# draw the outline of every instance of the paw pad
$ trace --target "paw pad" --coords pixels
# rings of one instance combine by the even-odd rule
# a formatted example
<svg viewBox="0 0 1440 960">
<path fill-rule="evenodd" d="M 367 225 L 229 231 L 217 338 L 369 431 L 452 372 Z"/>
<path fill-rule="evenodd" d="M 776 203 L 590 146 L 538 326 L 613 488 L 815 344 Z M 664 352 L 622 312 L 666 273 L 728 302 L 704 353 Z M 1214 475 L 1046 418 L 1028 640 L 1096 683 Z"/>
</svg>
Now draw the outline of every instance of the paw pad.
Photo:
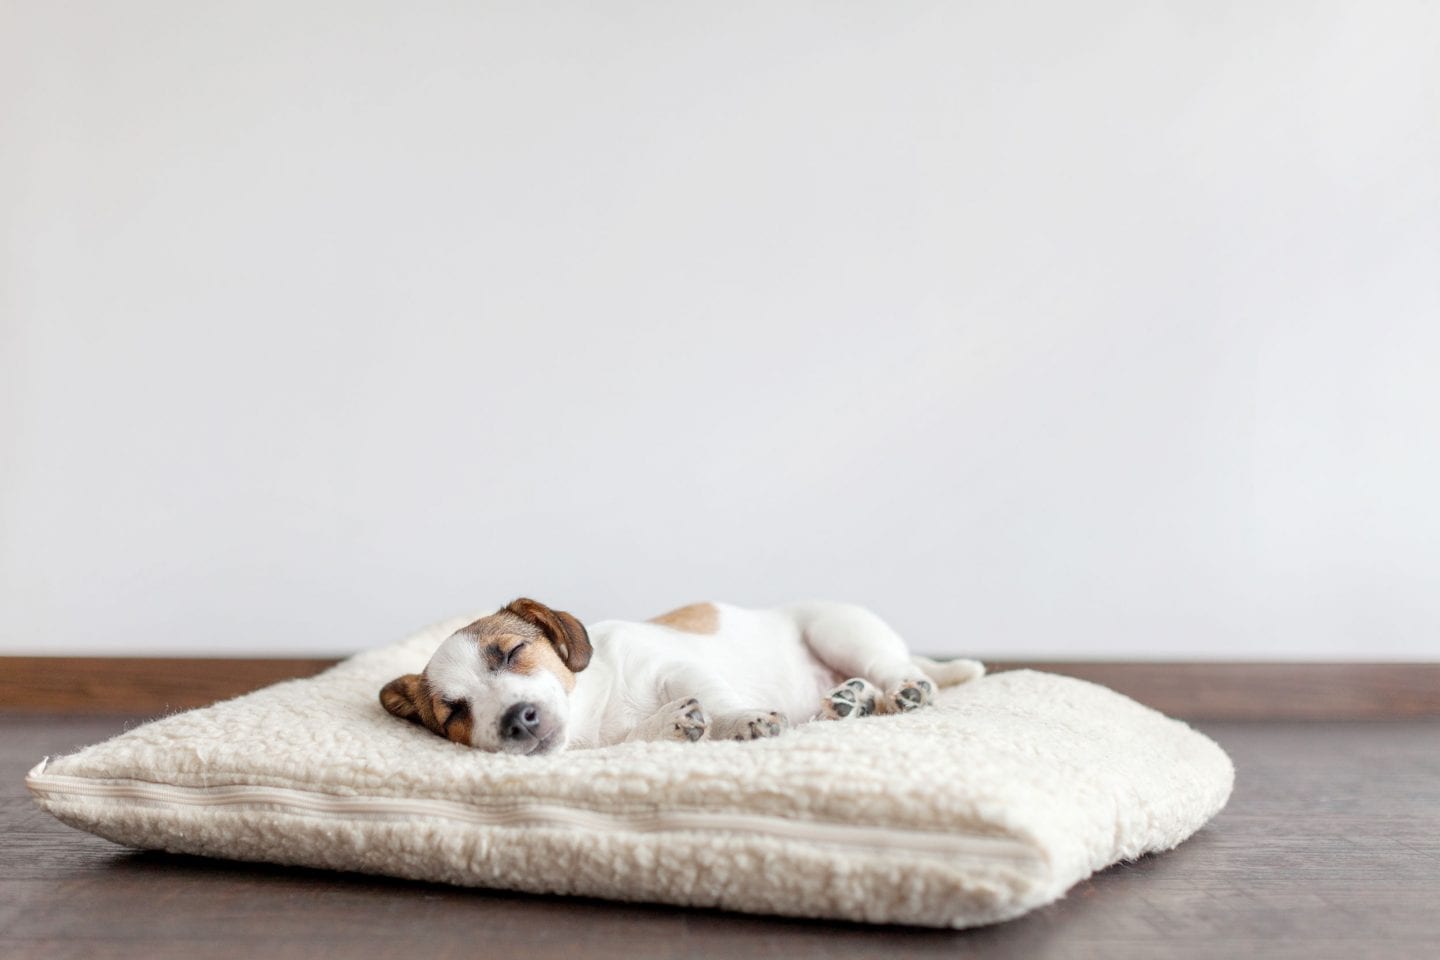
<svg viewBox="0 0 1440 960">
<path fill-rule="evenodd" d="M 709 721 L 699 703 L 695 698 L 689 698 L 681 703 L 677 709 L 674 725 L 676 739 L 681 739 L 693 742 L 702 739 L 709 728 Z"/>
<path fill-rule="evenodd" d="M 891 697 L 891 701 L 895 709 L 899 712 L 905 712 L 913 710 L 930 703 L 933 698 L 934 690 L 933 684 L 928 680 L 921 678 L 902 682 Z"/>
<path fill-rule="evenodd" d="M 870 716 L 876 712 L 878 692 L 874 686 L 862 678 L 852 678 L 842 683 L 827 694 L 822 705 L 820 717 L 837 720 Z"/>
<path fill-rule="evenodd" d="M 744 730 L 735 736 L 735 740 L 752 740 L 778 736 L 788 728 L 788 720 L 780 712 L 772 712 L 749 720 Z"/>
</svg>

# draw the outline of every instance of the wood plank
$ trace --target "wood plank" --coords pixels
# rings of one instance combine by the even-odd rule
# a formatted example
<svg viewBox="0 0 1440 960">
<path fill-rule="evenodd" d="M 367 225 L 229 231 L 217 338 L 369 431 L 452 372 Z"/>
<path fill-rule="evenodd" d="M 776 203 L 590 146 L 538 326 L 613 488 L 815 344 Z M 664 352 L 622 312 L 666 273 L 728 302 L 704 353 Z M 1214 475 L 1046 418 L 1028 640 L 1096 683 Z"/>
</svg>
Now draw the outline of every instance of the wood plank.
<svg viewBox="0 0 1440 960">
<path fill-rule="evenodd" d="M 146 715 L 196 707 L 243 694 L 279 681 L 314 675 L 335 664 L 335 659 L 67 657 L 4 657 L 0 659 L 0 710 L 55 712 L 78 714 L 133 713 Z"/>
<path fill-rule="evenodd" d="M 1240 720 L 1259 719 L 1337 720 L 1440 716 L 1440 663 L 1351 663 L 1117 662 L 992 662 L 991 671 L 1028 668 L 1070 675 L 1105 685 L 1166 713 L 1190 719 Z M 0 657 L 0 709 L 13 712 L 118 713 L 151 714 L 189 708 L 236 696 L 280 680 L 314 675 L 337 662 L 332 659 L 278 659 L 61 657 Z"/>
</svg>

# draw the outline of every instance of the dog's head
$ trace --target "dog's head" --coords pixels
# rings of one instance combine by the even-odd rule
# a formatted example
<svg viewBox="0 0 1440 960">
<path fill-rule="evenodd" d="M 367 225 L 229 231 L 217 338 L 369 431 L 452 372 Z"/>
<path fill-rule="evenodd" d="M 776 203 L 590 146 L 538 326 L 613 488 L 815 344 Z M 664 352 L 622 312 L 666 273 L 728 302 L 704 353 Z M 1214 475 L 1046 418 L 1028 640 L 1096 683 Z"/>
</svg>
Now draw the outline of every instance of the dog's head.
<svg viewBox="0 0 1440 960">
<path fill-rule="evenodd" d="M 392 714 L 417 723 L 455 742 L 491 751 L 522 754 L 539 754 L 563 749 L 568 739 L 569 695 L 575 684 L 575 675 L 588 664 L 592 650 L 586 629 L 575 617 L 522 597 L 494 614 L 475 621 L 443 641 L 421 674 L 407 674 L 388 683 L 379 694 L 382 705 Z"/>
</svg>

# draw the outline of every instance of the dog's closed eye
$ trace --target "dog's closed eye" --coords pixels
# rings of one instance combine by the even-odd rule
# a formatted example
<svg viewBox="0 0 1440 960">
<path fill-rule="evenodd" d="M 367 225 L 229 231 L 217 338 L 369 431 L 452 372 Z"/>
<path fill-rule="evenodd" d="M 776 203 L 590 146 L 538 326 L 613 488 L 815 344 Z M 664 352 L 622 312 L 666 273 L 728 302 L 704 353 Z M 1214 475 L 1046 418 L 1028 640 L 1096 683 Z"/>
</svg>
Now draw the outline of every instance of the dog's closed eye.
<svg viewBox="0 0 1440 960">
<path fill-rule="evenodd" d="M 519 657 L 522 653 L 529 645 L 527 641 L 522 641 L 510 649 L 506 655 L 505 664 L 506 667 L 512 667 L 516 665 Z"/>
</svg>

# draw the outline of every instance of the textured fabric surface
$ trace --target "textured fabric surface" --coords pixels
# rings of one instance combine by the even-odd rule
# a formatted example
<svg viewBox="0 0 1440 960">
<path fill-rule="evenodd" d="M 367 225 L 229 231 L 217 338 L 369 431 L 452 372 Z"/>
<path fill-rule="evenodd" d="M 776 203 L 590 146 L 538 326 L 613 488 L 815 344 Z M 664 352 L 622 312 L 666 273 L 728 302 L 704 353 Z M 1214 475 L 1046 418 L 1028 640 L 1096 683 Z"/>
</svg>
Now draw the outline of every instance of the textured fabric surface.
<svg viewBox="0 0 1440 960">
<path fill-rule="evenodd" d="M 403 672 L 419 670 L 440 640 L 471 617 L 434 625 L 400 644 L 358 655 L 317 677 L 282 683 L 237 699 L 161 719 L 37 768 L 30 780 L 38 804 L 66 823 L 132 847 L 367 872 L 468 885 L 883 923 L 960 927 L 1007 919 L 1059 898 L 1073 884 L 1108 864 L 1175 847 L 1222 808 L 1233 784 L 1233 766 L 1217 744 L 1186 726 L 1093 683 L 1031 671 L 1001 673 L 941 692 L 936 706 L 902 715 L 803 725 L 780 738 L 750 742 L 634 743 L 541 757 L 504 756 L 464 748 L 386 714 L 376 700 L 380 685 Z"/>
</svg>

